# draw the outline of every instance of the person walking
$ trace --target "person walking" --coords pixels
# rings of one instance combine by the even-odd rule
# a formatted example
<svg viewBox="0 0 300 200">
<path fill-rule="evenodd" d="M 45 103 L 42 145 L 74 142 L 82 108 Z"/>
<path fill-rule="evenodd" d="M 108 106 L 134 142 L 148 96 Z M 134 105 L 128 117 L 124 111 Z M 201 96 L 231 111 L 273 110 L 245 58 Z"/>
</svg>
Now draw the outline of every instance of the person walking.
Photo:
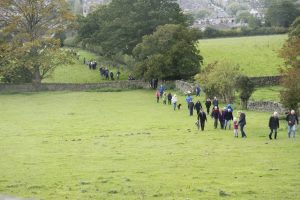
<svg viewBox="0 0 300 200">
<path fill-rule="evenodd" d="M 214 97 L 213 104 L 214 108 L 216 105 L 219 109 L 219 103 L 217 97 Z"/>
<path fill-rule="evenodd" d="M 174 94 L 171 101 L 172 101 L 174 112 L 176 110 L 177 98 L 176 94 Z"/>
<path fill-rule="evenodd" d="M 206 113 L 204 112 L 202 108 L 201 109 L 199 113 L 198 114 L 198 118 L 197 116 L 198 122 L 197 120 L 198 126 L 198 131 L 200 128 L 201 126 L 201 131 L 204 131 L 205 123 L 205 121 L 207 121 Z"/>
<path fill-rule="evenodd" d="M 167 99 L 166 101 L 167 98 L 167 94 L 165 93 L 163 93 L 163 98 L 162 98 L 163 100 L 163 104 L 167 105 L 166 104 Z"/>
<path fill-rule="evenodd" d="M 220 122 L 221 129 L 224 129 L 225 121 L 225 113 L 226 111 L 224 107 L 222 110 L 221 108 L 219 120 Z"/>
<path fill-rule="evenodd" d="M 200 86 L 197 86 L 195 91 L 196 93 L 196 97 L 200 96 L 201 89 Z"/>
<path fill-rule="evenodd" d="M 242 138 L 247 138 L 246 134 L 244 130 L 244 128 L 246 124 L 246 117 L 245 113 L 244 113 L 240 111 L 238 111 L 238 113 L 239 119 L 238 124 L 240 127 L 241 132 L 242 136 Z"/>
<path fill-rule="evenodd" d="M 272 138 L 273 130 L 275 132 L 274 139 L 277 139 L 277 130 L 279 127 L 279 122 L 278 113 L 276 112 L 275 111 L 271 117 L 270 116 L 269 122 L 269 126 L 270 130 L 269 139 L 272 140 Z"/>
<path fill-rule="evenodd" d="M 194 104 L 195 103 L 191 100 L 188 104 L 189 112 L 190 116 L 193 116 Z"/>
<path fill-rule="evenodd" d="M 214 120 L 214 128 L 216 129 L 218 127 L 218 123 L 220 116 L 220 112 L 217 106 L 215 106 L 212 111 L 211 116 Z"/>
<path fill-rule="evenodd" d="M 158 89 L 156 92 L 156 95 L 157 103 L 159 103 L 160 93 Z"/>
<path fill-rule="evenodd" d="M 238 138 L 238 122 L 236 118 L 234 118 L 233 121 L 234 133 L 234 137 Z"/>
<path fill-rule="evenodd" d="M 199 100 L 198 100 L 195 105 L 194 107 L 197 112 L 197 115 L 199 115 L 199 113 L 202 108 L 202 106 Z"/>
<path fill-rule="evenodd" d="M 296 115 L 295 110 L 291 110 L 290 114 L 289 112 L 286 118 L 286 120 L 288 123 L 288 138 L 290 138 L 291 137 L 291 133 L 293 138 L 295 138 L 296 128 L 296 124 L 299 124 L 299 122 L 297 114 Z"/>
<path fill-rule="evenodd" d="M 161 85 L 159 89 L 160 95 L 160 97 L 163 97 L 164 91 L 165 89 L 163 85 Z"/>
<path fill-rule="evenodd" d="M 210 108 L 212 104 L 211 99 L 209 98 L 207 98 L 205 102 L 205 105 L 207 110 L 207 114 L 211 113 L 210 112 Z"/>
<path fill-rule="evenodd" d="M 172 94 L 169 92 L 167 96 L 168 100 L 168 104 L 171 105 L 172 103 Z"/>
<path fill-rule="evenodd" d="M 227 109 L 225 112 L 224 119 L 225 119 L 224 128 L 226 131 L 228 125 L 228 127 L 229 131 L 231 128 L 231 120 L 233 120 L 233 115 L 231 109 Z"/>
<path fill-rule="evenodd" d="M 189 110 L 189 102 L 192 101 L 192 98 L 190 94 L 192 92 L 188 91 L 187 93 L 186 100 L 188 107 Z"/>
</svg>

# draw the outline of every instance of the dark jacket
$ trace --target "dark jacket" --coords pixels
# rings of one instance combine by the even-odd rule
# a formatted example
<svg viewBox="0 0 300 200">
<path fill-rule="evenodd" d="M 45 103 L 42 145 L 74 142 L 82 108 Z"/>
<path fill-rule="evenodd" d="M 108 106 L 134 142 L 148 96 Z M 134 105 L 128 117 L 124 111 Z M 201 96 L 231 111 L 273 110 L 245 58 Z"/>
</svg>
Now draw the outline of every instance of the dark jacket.
<svg viewBox="0 0 300 200">
<path fill-rule="evenodd" d="M 218 100 L 216 99 L 213 100 L 213 105 L 218 107 Z"/>
<path fill-rule="evenodd" d="M 278 117 L 271 116 L 269 120 L 269 128 L 272 129 L 278 129 L 279 127 L 279 121 Z"/>
<path fill-rule="evenodd" d="M 207 108 L 210 108 L 211 106 L 211 101 L 208 101 L 206 100 L 205 104 Z"/>
<path fill-rule="evenodd" d="M 195 109 L 194 108 L 194 103 L 192 101 L 188 103 L 188 108 L 191 110 Z"/>
<path fill-rule="evenodd" d="M 246 125 L 246 115 L 243 113 L 240 114 L 240 115 L 238 124 L 241 125 Z"/>
<path fill-rule="evenodd" d="M 219 109 L 213 109 L 211 115 L 214 119 L 219 119 L 220 115 L 220 113 Z"/>
<path fill-rule="evenodd" d="M 289 113 L 286 118 L 286 122 L 287 121 L 289 126 L 292 126 L 296 124 L 296 123 L 299 124 L 298 116 L 296 114 L 292 115 L 293 114 Z"/>
<path fill-rule="evenodd" d="M 207 121 L 206 113 L 204 112 L 199 112 L 198 116 L 198 120 L 200 120 L 202 122 Z"/>
<path fill-rule="evenodd" d="M 198 101 L 197 101 L 195 105 L 196 106 L 194 106 L 197 111 L 201 111 L 200 110 L 202 107 L 201 103 Z"/>
<path fill-rule="evenodd" d="M 170 100 L 172 99 L 172 94 L 170 92 L 167 97 L 169 101 Z"/>
<path fill-rule="evenodd" d="M 224 117 L 224 119 L 228 121 L 229 120 L 233 120 L 233 116 L 232 112 L 230 112 L 226 111 Z"/>
</svg>

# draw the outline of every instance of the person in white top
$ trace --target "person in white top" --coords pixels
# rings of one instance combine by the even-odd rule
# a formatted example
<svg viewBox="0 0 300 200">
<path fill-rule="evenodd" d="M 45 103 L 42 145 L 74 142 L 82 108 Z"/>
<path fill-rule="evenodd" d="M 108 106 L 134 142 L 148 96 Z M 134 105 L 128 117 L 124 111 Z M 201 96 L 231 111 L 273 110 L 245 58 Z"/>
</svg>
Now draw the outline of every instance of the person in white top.
<svg viewBox="0 0 300 200">
<path fill-rule="evenodd" d="M 177 98 L 176 94 L 173 95 L 171 100 L 174 108 L 174 112 L 176 110 Z"/>
</svg>

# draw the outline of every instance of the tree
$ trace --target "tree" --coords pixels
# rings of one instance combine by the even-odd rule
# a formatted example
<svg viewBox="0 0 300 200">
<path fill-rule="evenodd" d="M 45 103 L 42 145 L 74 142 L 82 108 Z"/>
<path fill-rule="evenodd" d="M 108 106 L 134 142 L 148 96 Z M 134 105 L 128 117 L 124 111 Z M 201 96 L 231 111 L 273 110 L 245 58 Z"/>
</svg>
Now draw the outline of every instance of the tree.
<svg viewBox="0 0 300 200">
<path fill-rule="evenodd" d="M 285 106 L 286 108 L 293 109 L 299 109 L 300 95 L 300 38 L 300 16 L 293 23 L 289 31 L 288 39 L 283 46 L 279 54 L 285 61 L 285 68 L 282 69 L 282 76 L 281 85 L 285 88 L 281 92 L 281 101 Z"/>
<path fill-rule="evenodd" d="M 168 25 L 160 26 L 157 29 L 152 35 L 144 36 L 143 41 L 134 48 L 133 55 L 137 62 L 135 66 L 135 74 L 137 77 L 144 78 L 148 80 L 152 78 L 158 78 L 166 80 L 185 79 L 189 78 L 197 73 L 198 73 L 202 59 L 195 45 L 196 42 L 199 38 L 200 34 L 198 30 L 184 27 L 186 26 L 169 24 Z"/>
<path fill-rule="evenodd" d="M 17 74 L 22 76 L 22 71 L 26 70 L 26 77 L 30 71 L 33 83 L 40 83 L 42 79 L 46 77 L 56 66 L 71 61 L 67 58 L 70 58 L 68 51 L 60 49 L 60 39 L 55 36 L 63 32 L 69 22 L 73 17 L 66 8 L 69 7 L 64 0 L 0 0 L 0 32 L 2 32 L 4 38 L 0 43 L 0 55 L 3 60 L 0 63 L 0 74 L 5 77 L 10 74 Z"/>
<path fill-rule="evenodd" d="M 241 104 L 242 108 L 247 109 L 247 104 L 249 99 L 254 91 L 255 87 L 254 84 L 249 77 L 244 75 L 239 75 L 241 76 L 237 76 L 235 86 L 236 84 L 237 91 L 239 91 L 239 96 L 241 100 Z"/>
<path fill-rule="evenodd" d="M 179 24 L 188 25 L 188 17 L 183 14 L 176 0 L 163 0 L 165 1 L 157 0 L 113 0 L 110 4 L 101 6 L 94 12 L 90 14 L 85 18 L 79 18 L 79 24 L 78 39 L 83 42 L 84 45 L 94 45 L 101 46 L 102 51 L 98 53 L 106 56 L 110 56 L 121 52 L 123 54 L 131 54 L 134 47 L 142 41 L 142 37 L 153 33 L 157 26 L 167 24 Z"/>
<path fill-rule="evenodd" d="M 292 0 L 281 0 L 283 1 L 278 1 L 271 4 L 267 11 L 266 16 L 266 24 L 272 26 L 279 26 L 288 28 L 292 23 L 300 14 L 299 6 Z"/>
<path fill-rule="evenodd" d="M 248 24 L 250 28 L 256 28 L 261 27 L 261 20 L 251 14 L 251 13 L 247 11 L 245 12 L 241 12 L 236 18 L 237 22 L 247 23 Z"/>
<path fill-rule="evenodd" d="M 223 62 L 217 62 L 209 64 L 202 72 L 195 77 L 196 81 L 200 83 L 202 86 L 206 95 L 210 97 L 217 96 L 221 97 L 222 98 L 224 102 L 232 102 L 234 99 L 234 93 L 236 89 L 235 82 L 236 77 L 238 77 L 240 73 L 239 72 L 239 68 L 238 66 L 233 64 L 226 61 L 221 61 Z"/>
</svg>

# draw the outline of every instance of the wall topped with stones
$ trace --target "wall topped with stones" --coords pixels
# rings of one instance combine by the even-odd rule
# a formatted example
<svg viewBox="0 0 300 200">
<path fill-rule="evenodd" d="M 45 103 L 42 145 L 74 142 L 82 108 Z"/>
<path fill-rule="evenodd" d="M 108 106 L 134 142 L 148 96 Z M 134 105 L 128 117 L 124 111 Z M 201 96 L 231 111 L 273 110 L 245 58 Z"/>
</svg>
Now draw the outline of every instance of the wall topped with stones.
<svg viewBox="0 0 300 200">
<path fill-rule="evenodd" d="M 104 82 L 100 83 L 80 84 L 65 84 L 49 83 L 45 83 L 37 85 L 31 84 L 0 84 L 0 92 L 29 92 L 48 91 L 62 91 L 66 90 L 73 91 L 81 91 L 95 89 L 107 88 L 134 89 L 145 89 L 149 88 L 149 83 L 148 83 L 141 81 L 134 80 L 130 81 L 122 81 Z"/>
<path fill-rule="evenodd" d="M 283 114 L 287 111 L 282 104 L 276 102 L 264 101 L 249 101 L 247 105 L 248 110 L 256 111 L 269 112 L 271 113 L 275 111 L 281 114 Z"/>
<path fill-rule="evenodd" d="M 175 81 L 175 85 L 176 89 L 183 93 L 186 93 L 188 91 L 192 92 L 194 95 L 196 86 L 194 84 L 186 82 L 180 80 L 176 80 L 178 81 Z"/>
<path fill-rule="evenodd" d="M 264 76 L 262 77 L 250 77 L 251 81 L 255 84 L 256 87 L 273 86 L 281 84 L 280 83 L 281 76 Z"/>
</svg>

